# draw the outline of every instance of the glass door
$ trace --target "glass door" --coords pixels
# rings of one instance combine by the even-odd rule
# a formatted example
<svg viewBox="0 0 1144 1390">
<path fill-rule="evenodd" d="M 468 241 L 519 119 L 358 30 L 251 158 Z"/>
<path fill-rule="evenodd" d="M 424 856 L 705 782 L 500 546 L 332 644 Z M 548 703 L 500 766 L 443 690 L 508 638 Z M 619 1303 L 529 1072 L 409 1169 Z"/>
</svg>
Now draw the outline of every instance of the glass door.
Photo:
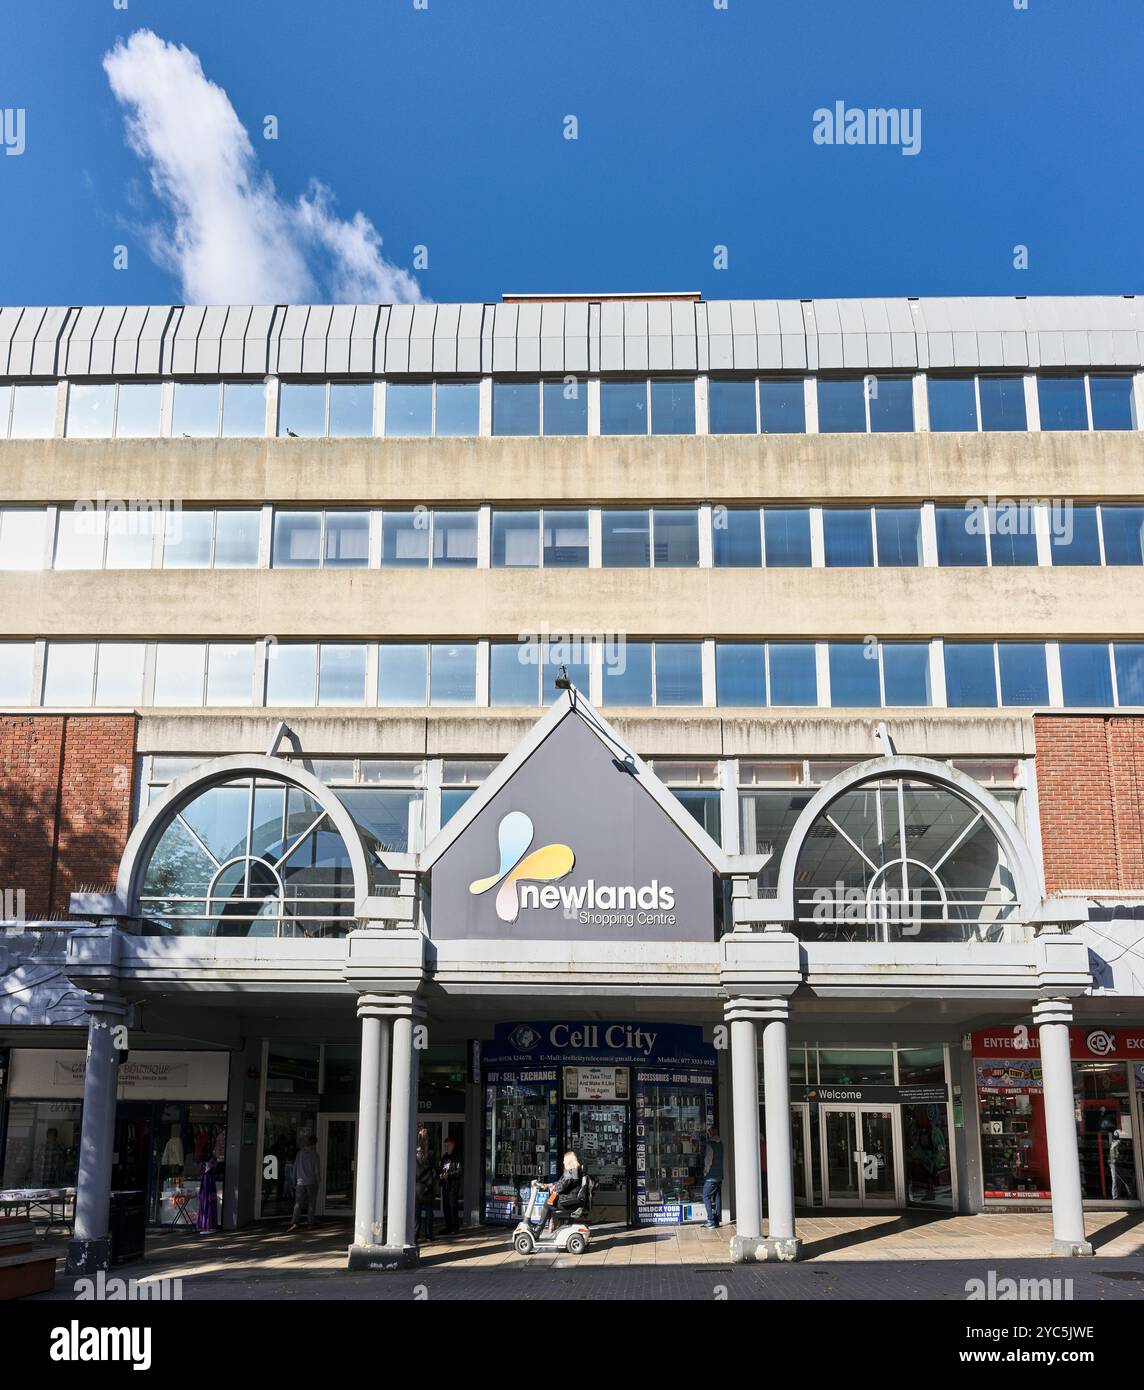
<svg viewBox="0 0 1144 1390">
<path fill-rule="evenodd" d="M 564 1107 L 564 1146 L 558 1158 L 557 1169 L 561 1169 L 562 1153 L 572 1149 L 597 1185 L 592 1198 L 593 1220 L 627 1222 L 629 1217 L 628 1164 L 628 1113 L 626 1104 L 609 1101 L 592 1102 L 566 1101 Z"/>
<path fill-rule="evenodd" d="M 796 1103 L 791 1105 L 792 1137 L 792 1160 L 795 1203 L 802 1205 L 812 1206 L 812 1194 L 810 1156 L 810 1138 L 809 1103 Z"/>
<path fill-rule="evenodd" d="M 900 1185 L 901 1161 L 895 1107 L 857 1105 L 822 1109 L 824 1200 L 827 1205 L 874 1206 L 890 1207 L 902 1204 Z"/>
<path fill-rule="evenodd" d="M 354 1176 L 356 1152 L 356 1116 L 347 1114 L 328 1114 L 319 1116 L 318 1142 L 321 1170 L 318 1201 L 318 1213 L 322 1215 L 352 1215 L 354 1204 Z"/>
<path fill-rule="evenodd" d="M 451 1137 L 455 1144 L 454 1153 L 459 1160 L 464 1161 L 464 1116 L 449 1117 L 421 1115 L 418 1119 L 418 1147 L 425 1146 L 430 1166 L 437 1173 L 444 1154 L 444 1141 Z M 436 1197 L 436 1214 L 443 1218 L 443 1199 L 439 1182 L 435 1185 Z M 462 1224 L 465 1215 L 462 1210 Z"/>
</svg>

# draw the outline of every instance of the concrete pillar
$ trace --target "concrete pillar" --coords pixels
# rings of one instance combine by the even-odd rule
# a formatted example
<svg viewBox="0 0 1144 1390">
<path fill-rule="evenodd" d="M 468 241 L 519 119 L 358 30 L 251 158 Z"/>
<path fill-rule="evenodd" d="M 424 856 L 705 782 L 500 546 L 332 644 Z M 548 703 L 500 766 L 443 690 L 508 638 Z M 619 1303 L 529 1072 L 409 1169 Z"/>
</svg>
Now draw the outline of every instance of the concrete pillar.
<svg viewBox="0 0 1144 1390">
<path fill-rule="evenodd" d="M 88 1032 L 82 1123 L 73 1237 L 68 1246 L 66 1267 L 68 1274 L 83 1275 L 109 1269 L 111 1259 L 109 1217 L 117 1085 L 116 1029 L 125 1028 L 128 1005 L 123 996 L 107 993 L 94 993 L 87 996 Z"/>
<path fill-rule="evenodd" d="M 763 1047 L 765 1126 L 768 1160 L 768 1254 L 784 1260 L 797 1259 L 799 1243 L 795 1235 L 794 1200 L 788 1046 L 788 1002 L 784 997 L 766 1001 L 764 1006 Z"/>
<path fill-rule="evenodd" d="M 353 1269 L 388 1269 L 400 1267 L 401 1263 L 385 1243 L 385 1204 L 387 1161 L 390 1031 L 392 1018 L 408 1007 L 408 998 L 395 996 L 363 994 L 357 1003 L 362 1039 L 355 1165 L 354 1242 L 348 1253 L 348 1268 Z"/>
<path fill-rule="evenodd" d="M 415 1142 L 415 1127 L 412 1107 L 415 1103 L 414 1067 L 417 1061 L 413 1045 L 413 1020 L 411 1012 L 395 1016 L 393 1023 L 391 1110 L 386 1239 L 387 1247 L 394 1252 L 413 1249 L 413 1228 L 410 1223 L 409 1193 L 413 1177 L 413 1146 Z"/>
<path fill-rule="evenodd" d="M 1033 1007 L 1033 1019 L 1039 1030 L 1045 1119 L 1049 1164 L 1053 1226 L 1052 1254 L 1065 1256 L 1092 1256 L 1093 1250 L 1085 1235 L 1075 1112 L 1069 1032 L 1073 1014 L 1071 1001 L 1063 998 L 1037 1001 Z"/>
<path fill-rule="evenodd" d="M 761 1168 L 755 1019 L 752 1000 L 735 1000 L 727 1006 L 726 1015 L 731 1031 L 731 1079 L 734 1152 L 736 1233 L 731 1242 L 731 1257 L 736 1263 L 753 1257 L 762 1239 Z"/>
</svg>

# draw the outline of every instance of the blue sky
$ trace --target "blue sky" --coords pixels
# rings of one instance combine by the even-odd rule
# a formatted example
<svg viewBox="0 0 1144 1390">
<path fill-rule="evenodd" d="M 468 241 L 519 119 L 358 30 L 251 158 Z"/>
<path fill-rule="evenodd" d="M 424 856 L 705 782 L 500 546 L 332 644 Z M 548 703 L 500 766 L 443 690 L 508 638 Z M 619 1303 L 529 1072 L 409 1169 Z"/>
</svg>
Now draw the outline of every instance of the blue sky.
<svg viewBox="0 0 1144 1390">
<path fill-rule="evenodd" d="M 706 297 L 892 294 L 1127 293 L 1144 291 L 1144 189 L 1139 135 L 1144 126 L 1144 26 L 1141 0 L 948 0 L 726 0 L 542 0 L 373 0 L 186 0 L 129 0 L 125 11 L 108 0 L 7 3 L 0 60 L 0 107 L 25 110 L 25 152 L 0 159 L 0 303 L 163 302 L 304 292 L 322 300 L 375 291 L 438 300 L 498 298 L 502 291 L 701 290 Z M 115 44 L 143 28 L 195 55 L 249 134 L 244 193 L 232 199 L 227 143 L 197 109 L 193 57 L 164 49 L 186 88 L 154 68 L 141 48 L 121 67 L 118 99 L 102 61 Z M 922 145 L 916 158 L 890 147 L 814 145 L 813 111 L 835 104 L 921 108 Z M 151 188 L 157 148 L 125 137 L 133 100 L 144 101 L 184 182 L 172 202 Z M 265 115 L 277 116 L 279 139 L 261 138 Z M 1029 269 L 1013 268 L 1014 245 L 1028 246 Z M 566 115 L 578 117 L 579 140 L 562 138 Z M 113 269 L 114 246 L 128 247 L 128 269 Z M 727 246 L 728 269 L 713 268 L 714 246 Z M 415 246 L 428 247 L 428 268 L 413 270 Z"/>
</svg>

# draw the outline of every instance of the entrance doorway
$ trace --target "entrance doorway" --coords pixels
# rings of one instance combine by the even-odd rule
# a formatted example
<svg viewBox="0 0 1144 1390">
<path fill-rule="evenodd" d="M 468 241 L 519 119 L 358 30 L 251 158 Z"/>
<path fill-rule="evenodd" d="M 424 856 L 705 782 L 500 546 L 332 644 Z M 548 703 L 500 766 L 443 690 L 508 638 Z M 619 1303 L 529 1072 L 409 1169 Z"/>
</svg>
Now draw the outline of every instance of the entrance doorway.
<svg viewBox="0 0 1144 1390">
<path fill-rule="evenodd" d="M 324 1114 L 319 1116 L 318 1136 L 321 1177 L 317 1208 L 319 1215 L 352 1215 L 354 1207 L 354 1181 L 357 1117 L 353 1114 Z"/>
<path fill-rule="evenodd" d="M 422 1132 L 428 1153 L 428 1161 L 436 1175 L 444 1152 L 444 1141 L 448 1138 L 455 1140 L 455 1154 L 463 1160 L 464 1152 L 464 1116 L 432 1115 L 418 1115 L 418 1141 L 420 1145 Z M 438 1186 L 435 1202 L 435 1216 L 443 1218 L 443 1196 Z M 461 1222 L 465 1223 L 464 1203 L 462 1198 Z"/>
<path fill-rule="evenodd" d="M 592 1199 L 593 1220 L 604 1221 L 630 1221 L 628 1131 L 628 1107 L 617 1101 L 566 1101 L 564 1105 L 564 1136 L 563 1151 L 574 1150 L 596 1184 Z"/>
<path fill-rule="evenodd" d="M 802 1102 L 791 1104 L 792 1144 L 792 1160 L 794 1195 L 795 1203 L 809 1207 L 813 1201 L 810 1125 L 810 1105 Z"/>
<path fill-rule="evenodd" d="M 823 1194 L 825 1206 L 893 1207 L 904 1204 L 901 1189 L 901 1148 L 896 1106 L 855 1105 L 840 1107 L 821 1107 Z"/>
</svg>

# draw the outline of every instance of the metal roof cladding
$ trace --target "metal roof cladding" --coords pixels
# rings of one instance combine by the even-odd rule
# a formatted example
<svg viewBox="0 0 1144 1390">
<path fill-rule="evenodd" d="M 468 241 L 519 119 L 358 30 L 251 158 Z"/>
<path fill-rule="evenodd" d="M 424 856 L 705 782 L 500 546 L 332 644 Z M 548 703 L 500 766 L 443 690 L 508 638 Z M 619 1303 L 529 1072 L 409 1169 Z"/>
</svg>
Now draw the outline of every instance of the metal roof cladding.
<svg viewBox="0 0 1144 1390">
<path fill-rule="evenodd" d="M 114 306 L 0 308 L 0 376 L 27 378 L 257 375 L 426 375 L 430 374 L 1004 369 L 1138 367 L 1144 364 L 1144 315 L 1133 296 L 762 300 L 700 300 L 687 293 L 645 298 L 511 296 L 506 302 L 408 305 Z"/>
</svg>

